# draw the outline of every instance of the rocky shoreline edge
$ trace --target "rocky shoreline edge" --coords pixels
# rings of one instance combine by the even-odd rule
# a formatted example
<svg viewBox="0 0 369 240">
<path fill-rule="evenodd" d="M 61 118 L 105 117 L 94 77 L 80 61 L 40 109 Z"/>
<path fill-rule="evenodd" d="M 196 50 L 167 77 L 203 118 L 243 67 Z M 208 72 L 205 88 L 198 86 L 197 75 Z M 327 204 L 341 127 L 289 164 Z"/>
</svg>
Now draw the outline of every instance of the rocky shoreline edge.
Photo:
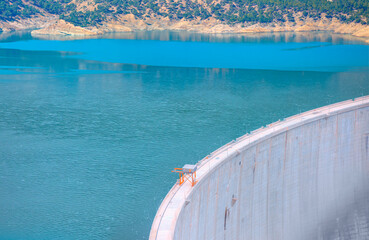
<svg viewBox="0 0 369 240">
<path fill-rule="evenodd" d="M 0 27 L 4 32 L 31 29 L 37 29 L 32 31 L 32 35 L 39 36 L 45 35 L 64 36 L 87 36 L 100 35 L 105 33 L 118 32 L 130 32 L 140 30 L 179 30 L 203 33 L 262 33 L 285 32 L 299 32 L 322 31 L 331 31 L 335 33 L 348 34 L 359 38 L 369 44 L 369 26 L 356 23 L 340 23 L 336 18 L 329 19 L 324 17 L 318 21 L 309 18 L 302 21 L 279 23 L 259 24 L 248 23 L 229 25 L 215 19 L 211 18 L 202 21 L 196 20 L 184 20 L 174 21 L 167 18 L 157 19 L 152 19 L 144 20 L 135 18 L 131 13 L 120 17 L 116 20 L 102 23 L 98 26 L 86 27 L 80 27 L 51 16 L 41 16 L 31 19 L 21 20 L 14 22 L 0 22 Z"/>
</svg>

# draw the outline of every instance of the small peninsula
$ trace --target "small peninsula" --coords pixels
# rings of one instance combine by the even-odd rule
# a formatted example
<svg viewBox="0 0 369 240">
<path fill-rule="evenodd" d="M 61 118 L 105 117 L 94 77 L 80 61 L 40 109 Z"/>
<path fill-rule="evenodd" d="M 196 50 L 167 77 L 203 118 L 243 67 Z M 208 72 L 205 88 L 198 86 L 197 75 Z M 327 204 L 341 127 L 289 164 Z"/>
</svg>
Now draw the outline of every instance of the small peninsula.
<svg viewBox="0 0 369 240">
<path fill-rule="evenodd" d="M 277 32 L 292 31 L 296 32 L 313 31 L 332 31 L 338 33 L 345 33 L 360 37 L 369 44 L 369 1 L 365 0 L 244 0 L 140 0 L 51 0 L 5 0 L 0 3 L 0 27 L 2 32 L 11 31 L 33 29 L 32 34 L 37 35 L 74 35 L 79 36 L 103 34 L 109 32 L 126 32 L 138 30 L 181 30 L 208 33 L 237 33 L 260 32 Z"/>
</svg>

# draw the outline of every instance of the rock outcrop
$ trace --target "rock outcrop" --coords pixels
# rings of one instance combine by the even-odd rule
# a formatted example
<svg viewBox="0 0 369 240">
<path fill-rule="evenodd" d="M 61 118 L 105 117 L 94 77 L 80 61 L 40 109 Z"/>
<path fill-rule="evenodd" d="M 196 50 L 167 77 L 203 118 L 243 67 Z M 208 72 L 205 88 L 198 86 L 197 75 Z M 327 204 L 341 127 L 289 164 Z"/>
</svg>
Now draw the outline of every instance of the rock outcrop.
<svg viewBox="0 0 369 240">
<path fill-rule="evenodd" d="M 70 23 L 68 23 L 63 20 L 59 20 L 55 23 L 51 24 L 48 26 L 37 30 L 33 30 L 31 34 L 40 35 L 92 35 L 99 34 L 95 31 L 89 30 L 88 29 L 76 26 Z"/>
</svg>

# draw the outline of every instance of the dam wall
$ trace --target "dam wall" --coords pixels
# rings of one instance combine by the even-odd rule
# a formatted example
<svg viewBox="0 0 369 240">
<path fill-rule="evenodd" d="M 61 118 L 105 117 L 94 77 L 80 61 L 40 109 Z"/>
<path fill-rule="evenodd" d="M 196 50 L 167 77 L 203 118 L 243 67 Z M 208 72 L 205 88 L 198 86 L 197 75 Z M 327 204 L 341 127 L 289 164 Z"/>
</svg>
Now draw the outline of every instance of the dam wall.
<svg viewBox="0 0 369 240">
<path fill-rule="evenodd" d="M 198 182 L 193 188 L 188 181 L 181 185 L 175 184 L 163 201 L 154 220 L 150 234 L 150 240 L 168 239 L 183 240 L 190 240 L 272 239 L 369 239 L 369 96 L 367 96 L 312 110 L 274 123 L 245 135 L 220 148 L 197 163 L 198 167 L 197 174 Z"/>
</svg>

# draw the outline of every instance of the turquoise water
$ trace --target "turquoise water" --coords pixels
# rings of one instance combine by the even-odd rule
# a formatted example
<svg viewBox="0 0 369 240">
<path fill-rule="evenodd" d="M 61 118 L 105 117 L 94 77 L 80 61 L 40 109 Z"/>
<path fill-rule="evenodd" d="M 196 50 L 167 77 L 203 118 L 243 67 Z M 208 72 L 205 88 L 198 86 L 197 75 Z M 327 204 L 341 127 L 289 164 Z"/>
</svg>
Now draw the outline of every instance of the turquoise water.
<svg viewBox="0 0 369 240">
<path fill-rule="evenodd" d="M 220 146 L 252 130 L 282 118 L 331 103 L 369 94 L 369 46 L 347 36 L 322 33 L 308 34 L 216 35 L 170 32 L 141 32 L 137 33 L 107 35 L 99 38 L 65 41 L 33 38 L 28 32 L 18 35 L 0 35 L 0 239 L 147 239 L 152 221 L 160 203 L 178 176 L 170 172 L 173 168 L 196 162 Z"/>
<path fill-rule="evenodd" d="M 3 43 L 1 47 L 6 48 L 27 50 L 77 52 L 84 54 L 75 57 L 90 60 L 109 62 L 140 64 L 156 66 L 191 67 L 214 68 L 228 68 L 282 70 L 340 71 L 368 67 L 368 45 L 352 44 L 335 44 L 331 42 L 319 42 L 318 38 L 311 41 L 299 42 L 278 40 L 272 41 L 261 37 L 262 41 L 243 41 L 231 39 L 219 39 L 219 41 L 182 41 L 178 40 L 174 41 L 164 41 L 154 37 L 152 40 L 142 40 L 142 38 L 124 39 L 93 39 L 74 41 L 57 41 L 33 40 Z"/>
</svg>

